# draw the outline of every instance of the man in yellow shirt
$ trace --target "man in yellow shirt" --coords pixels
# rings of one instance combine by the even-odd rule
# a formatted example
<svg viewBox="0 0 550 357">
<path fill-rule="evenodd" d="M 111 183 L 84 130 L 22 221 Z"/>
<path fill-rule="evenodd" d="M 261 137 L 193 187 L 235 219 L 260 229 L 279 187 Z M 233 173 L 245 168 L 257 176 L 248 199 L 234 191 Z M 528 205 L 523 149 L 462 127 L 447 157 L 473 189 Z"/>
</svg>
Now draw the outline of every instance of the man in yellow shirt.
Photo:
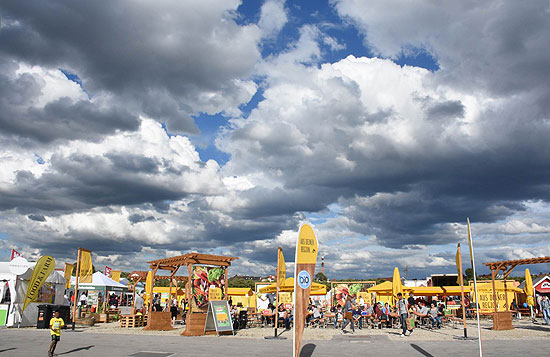
<svg viewBox="0 0 550 357">
<path fill-rule="evenodd" d="M 52 341 L 50 345 L 49 352 L 48 356 L 54 356 L 54 353 L 57 343 L 60 339 L 61 328 L 65 326 L 63 319 L 59 317 L 59 311 L 54 311 L 54 316 L 50 321 L 50 327 L 51 339 Z"/>
</svg>

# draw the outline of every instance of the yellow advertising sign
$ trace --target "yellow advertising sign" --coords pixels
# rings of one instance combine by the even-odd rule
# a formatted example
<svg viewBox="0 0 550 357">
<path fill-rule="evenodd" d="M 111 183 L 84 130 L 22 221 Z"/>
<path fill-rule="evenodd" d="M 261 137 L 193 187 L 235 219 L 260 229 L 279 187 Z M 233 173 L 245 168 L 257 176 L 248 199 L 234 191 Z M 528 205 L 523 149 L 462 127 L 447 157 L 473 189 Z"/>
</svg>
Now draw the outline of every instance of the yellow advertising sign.
<svg viewBox="0 0 550 357">
<path fill-rule="evenodd" d="M 282 283 L 285 280 L 286 276 L 286 270 L 285 261 L 283 253 L 282 248 L 279 248 L 278 251 L 278 281 Z"/>
<path fill-rule="evenodd" d="M 120 277 L 121 271 L 117 270 L 111 270 L 111 279 L 117 282 L 120 282 Z"/>
<path fill-rule="evenodd" d="M 217 301 L 222 300 L 222 292 L 221 288 L 214 287 L 216 288 L 210 288 L 208 292 L 209 294 L 209 300 L 212 301 Z"/>
<path fill-rule="evenodd" d="M 480 312 L 494 312 L 494 302 L 492 284 L 490 283 L 478 283 L 478 292 L 479 300 Z M 507 294 L 509 305 L 515 298 L 515 290 L 511 283 L 506 285 L 509 287 L 505 290 L 503 283 L 499 281 L 496 287 L 497 311 L 506 311 L 506 292 Z M 475 295 L 474 300 L 475 302 Z"/>
<path fill-rule="evenodd" d="M 44 283 L 55 267 L 55 261 L 53 257 L 49 256 L 42 256 L 36 264 L 28 286 L 22 311 L 22 313 L 30 302 L 36 301 L 40 289 Z"/>
<path fill-rule="evenodd" d="M 313 229 L 307 224 L 303 224 L 300 229 L 298 243 L 297 251 L 296 264 L 316 264 L 317 260 L 318 251 L 318 247 L 317 240 L 314 233 Z"/>
<path fill-rule="evenodd" d="M 93 268 L 92 266 L 91 251 L 87 250 L 81 249 L 80 262 L 80 266 L 79 283 L 92 283 Z"/>
<path fill-rule="evenodd" d="M 64 277 L 66 281 L 65 288 L 68 289 L 71 287 L 70 279 L 72 275 L 72 273 L 74 269 L 74 264 L 71 264 L 65 263 Z"/>
<path fill-rule="evenodd" d="M 371 293 L 367 292 L 358 292 L 357 294 L 357 298 L 358 300 L 362 298 L 364 300 L 365 304 L 367 303 L 371 305 L 372 305 L 372 302 Z"/>
<path fill-rule="evenodd" d="M 293 302 L 292 298 L 292 294 L 289 292 L 281 292 L 279 296 L 279 303 L 286 304 L 292 304 Z"/>
</svg>

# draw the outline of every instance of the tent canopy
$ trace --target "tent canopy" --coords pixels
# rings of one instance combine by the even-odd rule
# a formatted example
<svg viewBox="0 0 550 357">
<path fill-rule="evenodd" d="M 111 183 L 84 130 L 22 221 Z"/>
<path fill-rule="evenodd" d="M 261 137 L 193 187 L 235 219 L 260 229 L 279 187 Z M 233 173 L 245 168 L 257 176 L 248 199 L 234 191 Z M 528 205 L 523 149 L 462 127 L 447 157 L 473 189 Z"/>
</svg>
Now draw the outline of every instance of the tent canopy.
<svg viewBox="0 0 550 357">
<path fill-rule="evenodd" d="M 253 292 L 251 288 L 228 288 L 228 295 L 233 296 L 252 296 L 253 294 Z"/>
<path fill-rule="evenodd" d="M 283 283 L 280 286 L 280 292 L 294 292 L 294 277 L 290 277 L 285 279 Z M 325 285 L 312 282 L 311 291 L 310 295 L 326 295 L 326 287 Z M 266 287 L 262 288 L 257 291 L 262 294 L 271 293 L 276 293 L 276 282 Z"/>
<path fill-rule="evenodd" d="M 79 283 L 79 289 L 86 290 L 94 289 L 99 290 L 101 289 L 115 291 L 120 291 L 127 290 L 127 286 L 119 283 L 111 279 L 102 273 L 100 272 L 95 272 L 92 276 L 92 283 Z M 71 276 L 71 288 L 76 284 L 76 278 Z"/>
</svg>

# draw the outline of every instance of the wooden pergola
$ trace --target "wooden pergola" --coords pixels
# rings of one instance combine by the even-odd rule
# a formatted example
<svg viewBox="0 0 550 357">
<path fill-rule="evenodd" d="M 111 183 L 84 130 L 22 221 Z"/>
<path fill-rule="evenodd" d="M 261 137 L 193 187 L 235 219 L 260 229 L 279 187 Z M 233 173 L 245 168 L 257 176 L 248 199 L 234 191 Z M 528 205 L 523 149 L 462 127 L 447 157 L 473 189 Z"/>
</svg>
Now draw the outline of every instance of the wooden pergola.
<svg viewBox="0 0 550 357">
<path fill-rule="evenodd" d="M 494 308 L 493 329 L 498 330 L 514 329 L 511 322 L 511 314 L 509 311 L 508 297 L 505 291 L 506 311 L 504 312 L 497 312 L 497 301 L 495 283 L 495 277 L 501 270 L 503 273 L 503 278 L 505 282 L 504 288 L 506 289 L 506 279 L 515 268 L 520 265 L 525 265 L 545 263 L 550 263 L 550 257 L 538 257 L 540 258 L 535 258 L 512 260 L 500 261 L 484 263 L 491 271 L 492 284 Z"/>
<path fill-rule="evenodd" d="M 180 277 L 186 279 L 186 298 L 188 302 L 189 312 L 186 318 L 186 329 L 181 335 L 192 336 L 203 335 L 206 316 L 206 311 L 192 311 L 191 296 L 192 265 L 206 265 L 223 267 L 225 276 L 224 299 L 228 298 L 227 292 L 228 290 L 228 274 L 227 270 L 233 260 L 239 259 L 234 257 L 195 253 L 189 253 L 179 256 L 160 259 L 148 262 L 150 265 L 153 281 L 157 280 L 157 270 L 165 270 L 171 273 L 167 276 L 158 276 L 161 279 L 170 279 L 170 297 L 171 293 L 172 283 L 176 273 L 181 266 L 187 266 L 188 273 L 188 277 Z M 149 317 L 146 329 L 171 329 L 169 314 L 165 316 L 159 314 L 167 314 L 160 312 L 153 312 L 152 309 L 151 299 L 149 299 L 148 306 Z M 153 283 L 148 295 L 153 296 Z"/>
</svg>

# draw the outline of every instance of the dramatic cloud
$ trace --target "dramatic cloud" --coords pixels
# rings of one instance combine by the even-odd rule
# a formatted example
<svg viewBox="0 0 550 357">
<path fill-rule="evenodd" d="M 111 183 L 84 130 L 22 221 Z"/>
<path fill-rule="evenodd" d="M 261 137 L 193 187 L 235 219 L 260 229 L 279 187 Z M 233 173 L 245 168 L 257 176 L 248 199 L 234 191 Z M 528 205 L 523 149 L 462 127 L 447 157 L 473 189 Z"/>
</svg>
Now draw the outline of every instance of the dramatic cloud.
<svg viewBox="0 0 550 357">
<path fill-rule="evenodd" d="M 361 278 L 390 275 L 394 266 L 409 267 L 410 276 L 422 277 L 435 272 L 453 272 L 456 243 L 466 240 L 465 217 L 471 217 L 479 261 L 547 255 L 550 236 L 550 94 L 548 2 L 474 2 L 389 5 L 380 1 L 333 0 L 328 8 L 306 14 L 309 8 L 290 1 L 269 0 L 255 6 L 237 1 L 79 2 L 58 0 L 44 3 L 16 2 L 3 3 L 0 56 L 0 249 L 20 248 L 31 258 L 46 253 L 71 261 L 78 246 L 93 247 L 95 262 L 132 269 L 143 267 L 146 260 L 192 251 L 239 256 L 231 273 L 273 274 L 276 246 L 282 246 L 289 263 L 293 259 L 298 225 L 306 220 L 314 223 L 329 276 Z M 222 163 L 211 159 L 218 154 L 228 156 Z M 199 127 L 209 133 L 200 137 Z"/>
<path fill-rule="evenodd" d="M 53 69 L 61 68 L 77 76 L 86 90 L 93 96 L 106 92 L 117 97 L 125 106 L 166 123 L 171 132 L 198 132 L 190 116 L 202 111 L 214 114 L 221 111 L 238 112 L 239 104 L 248 102 L 256 90 L 255 83 L 246 80 L 259 57 L 257 45 L 262 33 L 256 25 L 238 26 L 233 20 L 233 13 L 240 1 L 163 1 L 152 3 L 145 1 L 123 1 L 115 3 L 101 1 L 85 4 L 60 0 L 38 4 L 27 2 L 11 2 L 3 5 L 3 14 L 0 55 L 5 58 L 11 58 L 29 65 Z"/>
</svg>

